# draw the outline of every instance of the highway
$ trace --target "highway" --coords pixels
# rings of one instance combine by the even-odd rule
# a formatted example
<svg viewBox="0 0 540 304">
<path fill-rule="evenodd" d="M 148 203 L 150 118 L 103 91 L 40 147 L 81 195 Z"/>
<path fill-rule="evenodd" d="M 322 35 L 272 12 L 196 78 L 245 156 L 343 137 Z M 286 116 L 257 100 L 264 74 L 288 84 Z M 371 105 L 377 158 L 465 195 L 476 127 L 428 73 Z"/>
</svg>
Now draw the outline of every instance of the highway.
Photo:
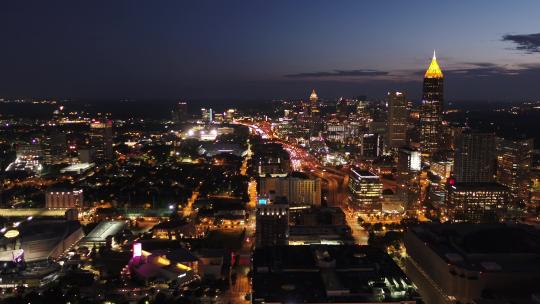
<svg viewBox="0 0 540 304">
<path fill-rule="evenodd" d="M 339 207 L 345 212 L 347 223 L 352 231 L 352 235 L 356 243 L 362 245 L 366 245 L 368 240 L 368 234 L 363 227 L 359 226 L 355 213 L 347 207 L 347 187 L 349 180 L 348 174 L 335 168 L 322 165 L 318 159 L 303 148 L 280 139 L 274 134 L 269 123 L 265 121 L 260 123 L 244 122 L 237 122 L 248 126 L 254 132 L 258 134 L 262 137 L 273 141 L 282 144 L 285 150 L 287 150 L 290 156 L 293 170 L 302 171 L 320 178 L 324 181 L 323 186 L 327 193 L 326 200 L 329 206 L 334 206 Z"/>
</svg>

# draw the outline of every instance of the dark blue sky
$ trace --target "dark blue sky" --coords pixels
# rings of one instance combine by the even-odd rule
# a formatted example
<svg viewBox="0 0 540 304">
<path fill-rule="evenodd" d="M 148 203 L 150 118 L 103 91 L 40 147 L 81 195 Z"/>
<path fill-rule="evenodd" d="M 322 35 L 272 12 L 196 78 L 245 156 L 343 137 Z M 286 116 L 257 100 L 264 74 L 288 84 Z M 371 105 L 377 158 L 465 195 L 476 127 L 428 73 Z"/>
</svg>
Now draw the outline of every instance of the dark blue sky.
<svg viewBox="0 0 540 304">
<path fill-rule="evenodd" d="M 313 0 L 271 1 L 254 0 L 248 1 L 217 0 L 213 1 L 98 1 L 2 1 L 0 5 L 0 96 L 17 97 L 90 98 L 222 99 L 235 98 L 241 99 L 303 97 L 314 87 L 322 97 L 366 95 L 374 97 L 384 96 L 386 91 L 395 89 L 406 90 L 413 99 L 420 97 L 422 72 L 427 68 L 433 49 L 437 49 L 440 64 L 446 77 L 446 96 L 451 100 L 516 100 L 540 97 L 538 86 L 540 79 L 540 2 L 535 0 L 514 2 L 506 1 L 360 1 L 317 1 Z"/>
</svg>

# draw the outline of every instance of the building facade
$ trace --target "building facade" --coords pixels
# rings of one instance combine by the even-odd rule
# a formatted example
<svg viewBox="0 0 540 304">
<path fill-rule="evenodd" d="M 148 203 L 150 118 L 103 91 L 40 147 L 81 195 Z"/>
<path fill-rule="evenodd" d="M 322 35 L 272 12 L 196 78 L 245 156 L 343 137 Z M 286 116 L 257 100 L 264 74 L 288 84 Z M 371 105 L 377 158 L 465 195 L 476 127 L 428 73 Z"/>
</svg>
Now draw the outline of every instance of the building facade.
<svg viewBox="0 0 540 304">
<path fill-rule="evenodd" d="M 290 204 L 310 205 L 321 206 L 321 178 L 310 178 L 305 174 L 298 172 L 294 172 L 285 177 L 261 177 L 259 181 L 259 193 L 263 195 L 285 197 Z"/>
<path fill-rule="evenodd" d="M 407 142 L 407 128 L 408 114 L 407 103 L 404 93 L 395 91 L 397 92 L 389 92 L 387 97 L 388 99 L 388 126 L 387 143 L 387 147 L 391 149 L 397 149 L 401 147 L 406 146 Z"/>
<path fill-rule="evenodd" d="M 455 222 L 482 223 L 498 222 L 504 216 L 507 209 L 509 194 L 508 188 L 502 185 L 495 183 L 467 183 L 463 184 L 457 183 L 449 186 L 448 192 L 446 198 L 446 215 L 450 221 Z"/>
<path fill-rule="evenodd" d="M 383 186 L 378 175 L 368 171 L 356 168 L 352 168 L 349 177 L 349 183 L 348 187 L 349 191 L 349 201 L 352 207 L 356 210 L 367 212 L 380 211 L 381 209 L 382 194 Z"/>
<path fill-rule="evenodd" d="M 112 125 L 112 121 L 107 120 L 105 121 L 92 121 L 90 125 L 90 146 L 94 149 L 95 153 L 94 157 L 97 162 L 104 162 L 113 159 L 113 140 Z"/>
<path fill-rule="evenodd" d="M 515 140 L 509 140 L 503 139 L 499 141 L 497 149 L 497 181 L 509 188 L 514 202 L 518 202 L 529 203 L 530 199 L 532 157 L 533 151 L 533 139 Z"/>
<path fill-rule="evenodd" d="M 470 131 L 464 131 L 457 139 L 455 148 L 454 165 L 454 176 L 457 183 L 484 183 L 493 181 L 495 172 L 495 135 L 492 133 L 486 133 Z"/>
<path fill-rule="evenodd" d="M 46 209 L 64 209 L 81 208 L 83 205 L 83 190 L 53 190 L 46 191 L 45 199 L 46 197 Z"/>
<path fill-rule="evenodd" d="M 432 155 L 439 150 L 442 141 L 443 102 L 443 83 L 444 77 L 436 59 L 435 52 L 434 54 L 431 63 L 424 77 L 422 102 L 420 114 L 420 141 L 422 154 Z"/>
<path fill-rule="evenodd" d="M 262 247 L 282 245 L 286 245 L 289 233 L 289 204 L 272 204 L 270 205 L 258 205 L 256 213 L 256 247 Z"/>
</svg>

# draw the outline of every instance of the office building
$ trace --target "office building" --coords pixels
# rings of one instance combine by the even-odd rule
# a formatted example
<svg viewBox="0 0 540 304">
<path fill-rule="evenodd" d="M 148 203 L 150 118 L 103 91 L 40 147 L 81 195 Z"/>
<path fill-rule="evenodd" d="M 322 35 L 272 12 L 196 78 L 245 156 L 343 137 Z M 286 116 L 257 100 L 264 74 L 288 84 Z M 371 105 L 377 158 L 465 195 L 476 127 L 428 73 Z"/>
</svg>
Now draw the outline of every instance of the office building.
<svg viewBox="0 0 540 304">
<path fill-rule="evenodd" d="M 43 160 L 45 164 L 52 164 L 57 163 L 63 160 L 67 155 L 67 143 L 66 136 L 63 132 L 53 131 L 44 138 L 43 143 Z"/>
<path fill-rule="evenodd" d="M 81 190 L 52 189 L 47 191 L 45 196 L 46 200 L 46 208 L 51 209 L 70 209 L 74 208 L 78 209 L 83 207 L 83 191 Z"/>
<path fill-rule="evenodd" d="M 408 114 L 407 103 L 405 96 L 402 92 L 389 92 L 387 97 L 388 107 L 387 147 L 391 149 L 396 149 L 401 147 L 406 146 L 407 142 L 407 128 Z"/>
<path fill-rule="evenodd" d="M 311 95 L 310 93 L 309 102 L 309 115 L 310 127 L 309 125 L 310 133 L 310 137 L 315 137 L 319 135 L 319 132 L 323 131 L 322 130 L 322 125 L 321 115 L 319 107 L 319 99 L 317 94 L 313 88 Z"/>
<path fill-rule="evenodd" d="M 108 120 L 102 121 L 93 120 L 90 125 L 90 145 L 94 150 L 94 157 L 96 162 L 105 162 L 111 160 L 113 157 L 113 140 L 112 125 L 112 121 Z"/>
<path fill-rule="evenodd" d="M 404 241 L 408 257 L 406 264 L 407 273 L 419 288 L 421 294 L 428 294 L 434 297 L 431 303 L 537 303 L 533 300 L 537 293 L 540 276 L 540 232 L 532 226 L 521 225 L 489 224 L 423 224 L 407 230 Z"/>
<path fill-rule="evenodd" d="M 360 135 L 360 154 L 362 158 L 367 159 L 373 159 L 378 157 L 382 155 L 384 151 L 384 140 L 383 136 L 377 133 L 365 133 Z"/>
<path fill-rule="evenodd" d="M 495 151 L 495 135 L 492 133 L 486 133 L 470 131 L 464 131 L 457 139 L 455 148 L 454 165 L 454 176 L 457 183 L 478 183 L 493 182 L 495 173 L 495 162 L 496 156 Z"/>
<path fill-rule="evenodd" d="M 407 175 L 412 172 L 417 172 L 421 170 L 421 158 L 420 151 L 412 148 L 403 147 L 398 150 L 398 162 L 397 167 L 399 175 Z"/>
<path fill-rule="evenodd" d="M 302 172 L 293 172 L 285 177 L 261 177 L 259 181 L 259 194 L 266 195 L 271 198 L 273 197 L 283 197 L 292 205 L 312 205 L 319 206 L 321 203 L 321 178 L 311 178 L 306 174 Z"/>
<path fill-rule="evenodd" d="M 201 118 L 203 123 L 205 123 L 209 124 L 213 123 L 214 117 L 213 109 L 212 108 L 206 109 L 208 108 L 201 108 Z"/>
<path fill-rule="evenodd" d="M 446 198 L 446 215 L 450 221 L 455 222 L 483 223 L 496 222 L 505 216 L 505 212 L 508 206 L 509 194 L 508 188 L 497 183 L 455 183 L 454 180 L 449 180 L 448 191 Z"/>
<path fill-rule="evenodd" d="M 172 112 L 172 117 L 173 121 L 177 126 L 180 124 L 184 123 L 189 119 L 188 106 L 186 102 L 177 102 L 175 109 Z"/>
<path fill-rule="evenodd" d="M 284 176 L 292 171 L 291 162 L 289 154 L 286 150 L 284 150 L 282 145 L 277 143 L 264 143 L 266 144 L 256 145 L 253 148 L 253 153 L 252 160 L 255 168 L 259 176 L 274 175 L 279 175 Z"/>
<path fill-rule="evenodd" d="M 512 140 L 500 139 L 497 149 L 497 181 L 509 188 L 514 202 L 528 203 L 530 200 L 531 174 L 533 147 L 533 139 Z"/>
<path fill-rule="evenodd" d="M 353 167 L 349 176 L 349 183 L 348 187 L 349 191 L 349 199 L 352 209 L 368 212 L 375 212 L 381 210 L 381 203 L 383 186 L 378 175 L 371 172 Z"/>
<path fill-rule="evenodd" d="M 435 53 L 435 51 L 430 65 L 424 76 L 422 102 L 420 114 L 420 142 L 422 154 L 432 155 L 439 150 L 442 143 L 443 99 L 443 74 L 437 62 Z"/>
<path fill-rule="evenodd" d="M 260 204 L 257 206 L 256 217 L 256 247 L 261 247 L 281 245 L 286 245 L 289 232 L 289 204 Z"/>
<path fill-rule="evenodd" d="M 432 174 L 438 175 L 441 179 L 442 181 L 446 181 L 447 179 L 451 177 L 451 175 L 453 168 L 453 162 L 449 161 L 442 160 L 440 161 L 435 161 L 431 162 L 430 166 L 430 170 Z"/>
</svg>

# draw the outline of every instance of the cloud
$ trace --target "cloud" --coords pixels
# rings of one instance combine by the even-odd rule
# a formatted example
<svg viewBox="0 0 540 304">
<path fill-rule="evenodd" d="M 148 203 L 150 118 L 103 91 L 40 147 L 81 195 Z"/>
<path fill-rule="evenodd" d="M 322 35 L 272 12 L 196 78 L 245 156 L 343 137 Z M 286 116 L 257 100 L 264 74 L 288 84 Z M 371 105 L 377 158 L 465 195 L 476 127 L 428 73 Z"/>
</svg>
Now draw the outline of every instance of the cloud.
<svg viewBox="0 0 540 304">
<path fill-rule="evenodd" d="M 502 41 L 507 41 L 512 42 L 516 44 L 515 49 L 531 54 L 534 53 L 540 53 L 540 32 L 535 34 L 525 34 L 513 35 L 507 34 L 502 37 Z"/>
<path fill-rule="evenodd" d="M 461 76 L 469 78 L 479 77 L 500 76 L 510 76 L 519 74 L 525 67 L 510 67 L 487 62 L 466 62 L 462 63 L 463 67 L 450 69 L 445 72 L 446 75 L 453 76 Z"/>
<path fill-rule="evenodd" d="M 322 78 L 345 77 L 370 77 L 385 76 L 389 74 L 389 72 L 370 69 L 358 69 L 356 70 L 336 70 L 329 72 L 312 72 L 292 74 L 285 75 L 285 77 L 290 78 Z"/>
</svg>

